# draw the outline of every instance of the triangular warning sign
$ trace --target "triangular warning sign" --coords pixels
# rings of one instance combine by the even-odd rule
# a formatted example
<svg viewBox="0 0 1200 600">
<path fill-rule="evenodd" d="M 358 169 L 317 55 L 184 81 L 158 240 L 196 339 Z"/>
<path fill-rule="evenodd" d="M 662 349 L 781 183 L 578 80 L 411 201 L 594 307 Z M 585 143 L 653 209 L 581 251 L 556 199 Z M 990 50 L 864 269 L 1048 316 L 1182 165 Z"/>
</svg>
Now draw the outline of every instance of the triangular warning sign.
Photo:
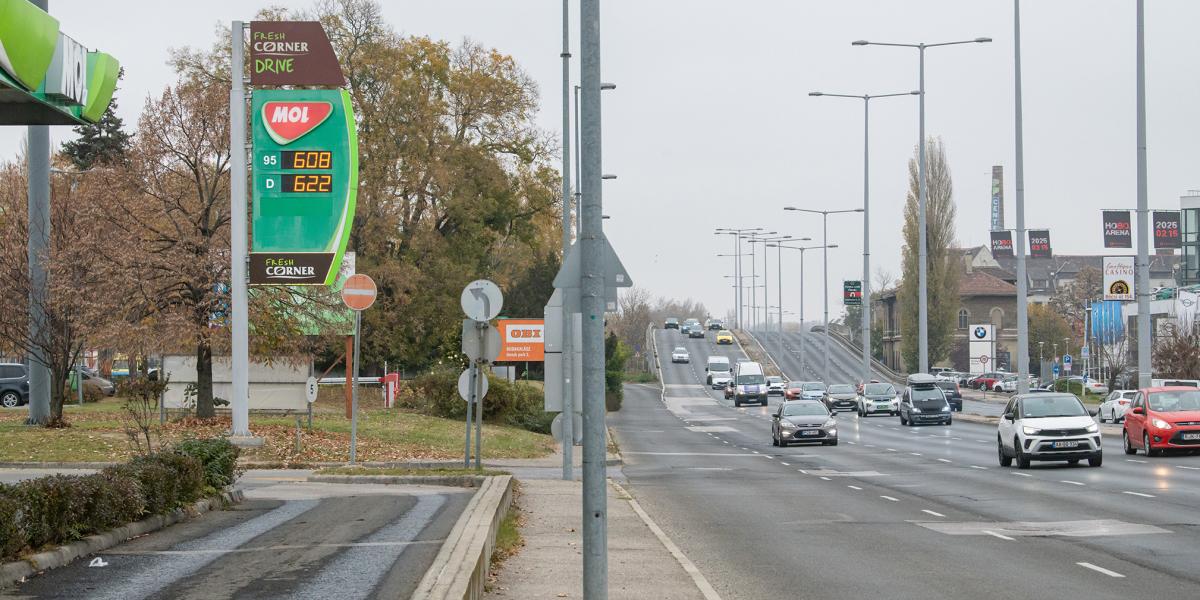
<svg viewBox="0 0 1200 600">
<path fill-rule="evenodd" d="M 280 145 L 286 145 L 298 139 L 313 130 L 332 113 L 332 103 L 320 101 L 273 101 L 264 103 L 262 110 L 263 125 L 272 139 Z"/>
</svg>

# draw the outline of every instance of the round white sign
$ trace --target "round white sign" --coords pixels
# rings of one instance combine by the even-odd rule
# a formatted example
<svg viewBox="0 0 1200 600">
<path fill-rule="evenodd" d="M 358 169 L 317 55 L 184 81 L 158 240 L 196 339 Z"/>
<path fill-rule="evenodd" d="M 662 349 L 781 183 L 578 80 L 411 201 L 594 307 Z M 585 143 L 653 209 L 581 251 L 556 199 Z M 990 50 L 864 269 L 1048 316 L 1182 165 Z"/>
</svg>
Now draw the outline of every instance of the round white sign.
<svg viewBox="0 0 1200 600">
<path fill-rule="evenodd" d="M 470 401 L 471 393 L 470 385 L 471 383 L 471 369 L 467 368 L 460 375 L 457 388 L 460 396 L 464 401 Z M 484 372 L 480 371 L 479 376 L 480 380 L 480 387 L 479 400 L 486 396 L 489 385 L 488 378 Z"/>
<path fill-rule="evenodd" d="M 583 430 L 581 414 L 575 413 L 572 420 L 572 436 L 574 439 L 574 445 L 580 445 L 582 441 Z M 551 426 L 553 438 L 561 442 L 562 440 L 562 422 L 563 414 L 559 413 L 553 420 Z"/>
<path fill-rule="evenodd" d="M 313 375 L 307 378 L 305 390 L 307 402 L 311 404 L 316 401 L 318 394 L 318 381 Z"/>
<path fill-rule="evenodd" d="M 489 280 L 480 279 L 472 282 L 464 288 L 460 298 L 461 307 L 468 318 L 478 321 L 489 321 L 499 315 L 503 305 L 503 296 L 498 286 Z"/>
</svg>

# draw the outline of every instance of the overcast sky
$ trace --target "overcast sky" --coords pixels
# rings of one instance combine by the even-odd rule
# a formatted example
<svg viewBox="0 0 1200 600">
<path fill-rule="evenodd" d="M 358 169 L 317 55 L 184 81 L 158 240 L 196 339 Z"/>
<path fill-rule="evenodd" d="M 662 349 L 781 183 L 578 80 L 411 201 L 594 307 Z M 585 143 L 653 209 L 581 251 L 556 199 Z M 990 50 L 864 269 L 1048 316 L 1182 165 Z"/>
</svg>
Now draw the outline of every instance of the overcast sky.
<svg viewBox="0 0 1200 600">
<path fill-rule="evenodd" d="M 636 284 L 658 295 L 697 298 L 720 316 L 732 305 L 731 260 L 714 254 L 733 251 L 731 238 L 712 235 L 715 227 L 767 227 L 783 234 L 821 238 L 820 220 L 781 210 L 786 204 L 821 209 L 860 207 L 862 200 L 862 101 L 807 97 L 809 91 L 873 94 L 908 91 L 917 87 L 917 52 L 907 48 L 851 47 L 852 40 L 932 43 L 988 36 L 995 42 L 930 49 L 927 60 L 927 134 L 944 139 L 954 179 L 959 241 L 968 246 L 987 242 L 991 165 L 1005 166 L 1006 225 L 1014 225 L 1012 2 L 1005 0 L 839 0 L 782 2 L 777 0 L 615 0 L 602 5 L 602 71 L 619 88 L 604 95 L 604 170 L 620 177 L 605 184 L 606 230 Z M 1101 254 L 1100 209 L 1135 207 L 1135 16 L 1133 0 L 1045 0 L 1022 3 L 1027 226 L 1049 228 L 1055 252 Z M 174 80 L 166 61 L 168 47 L 211 45 L 217 24 L 251 17 L 260 6 L 288 3 L 235 0 L 184 2 L 50 0 L 50 10 L 74 39 L 117 56 L 127 72 L 119 93 L 120 115 L 133 125 L 147 97 Z M 1200 185 L 1199 115 L 1200 1 L 1158 0 L 1146 4 L 1149 191 L 1151 208 L 1178 208 L 1178 196 Z M 388 22 L 403 33 L 459 41 L 466 37 L 514 56 L 541 86 L 540 126 L 556 134 L 561 127 L 561 8 L 556 0 L 385 1 Z M 872 101 L 871 183 L 873 264 L 899 275 L 900 219 L 907 183 L 906 165 L 918 137 L 916 97 Z M 829 253 L 830 316 L 841 313 L 840 280 L 861 277 L 862 223 L 857 214 L 830 217 L 829 241 L 842 247 Z M 784 308 L 799 309 L 798 253 L 784 258 Z M 821 301 L 819 260 L 809 253 L 806 317 L 817 316 Z M 0 129 L 0 155 L 13 156 L 24 137 L 24 129 Z M 572 0 L 572 76 L 578 80 L 578 1 Z M 69 138 L 69 128 L 54 128 L 54 141 Z M 775 265 L 772 253 L 770 297 L 775 298 Z"/>
</svg>

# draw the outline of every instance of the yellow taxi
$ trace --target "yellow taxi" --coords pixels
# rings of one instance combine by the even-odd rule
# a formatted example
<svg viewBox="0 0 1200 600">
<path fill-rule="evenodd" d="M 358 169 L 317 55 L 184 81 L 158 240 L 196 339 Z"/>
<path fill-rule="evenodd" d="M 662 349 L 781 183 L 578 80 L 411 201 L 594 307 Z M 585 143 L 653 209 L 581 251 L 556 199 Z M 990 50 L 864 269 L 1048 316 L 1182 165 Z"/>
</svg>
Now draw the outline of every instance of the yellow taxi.
<svg viewBox="0 0 1200 600">
<path fill-rule="evenodd" d="M 716 335 L 716 344 L 734 344 L 734 339 L 732 333 L 728 330 L 720 330 Z"/>
</svg>

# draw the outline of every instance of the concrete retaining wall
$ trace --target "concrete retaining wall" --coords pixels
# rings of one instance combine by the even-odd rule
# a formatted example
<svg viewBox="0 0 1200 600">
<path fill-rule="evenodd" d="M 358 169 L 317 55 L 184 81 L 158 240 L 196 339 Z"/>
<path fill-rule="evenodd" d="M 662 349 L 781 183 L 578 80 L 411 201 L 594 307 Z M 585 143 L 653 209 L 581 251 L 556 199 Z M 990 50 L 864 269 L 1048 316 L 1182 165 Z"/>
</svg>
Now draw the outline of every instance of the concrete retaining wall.
<svg viewBox="0 0 1200 600">
<path fill-rule="evenodd" d="M 411 598 L 415 600 L 477 600 L 482 598 L 498 529 L 511 504 L 513 481 L 510 475 L 487 477 L 456 523 L 428 571 L 420 582 Z"/>
</svg>

